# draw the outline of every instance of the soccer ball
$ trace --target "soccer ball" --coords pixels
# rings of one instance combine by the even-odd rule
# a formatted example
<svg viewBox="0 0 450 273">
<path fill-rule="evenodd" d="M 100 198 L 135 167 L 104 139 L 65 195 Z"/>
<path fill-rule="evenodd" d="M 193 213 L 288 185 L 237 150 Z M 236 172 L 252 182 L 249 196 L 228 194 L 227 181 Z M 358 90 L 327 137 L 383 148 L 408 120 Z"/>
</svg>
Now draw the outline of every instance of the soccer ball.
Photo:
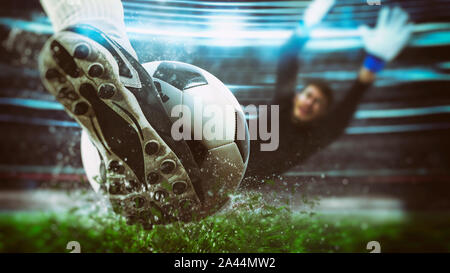
<svg viewBox="0 0 450 273">
<path fill-rule="evenodd" d="M 208 72 L 196 66 L 184 63 L 171 61 L 160 61 L 143 64 L 148 73 L 152 76 L 165 108 L 173 123 L 172 130 L 172 138 L 183 138 L 189 146 L 201 173 L 203 197 L 203 214 L 208 215 L 212 214 L 221 208 L 229 198 L 229 194 L 233 193 L 238 187 L 246 170 L 249 156 L 249 133 L 244 113 L 239 103 L 229 89 L 218 79 Z M 94 190 L 98 192 L 101 187 L 103 164 L 95 147 L 89 139 L 88 134 L 82 131 L 81 144 L 82 161 L 89 181 Z"/>
</svg>

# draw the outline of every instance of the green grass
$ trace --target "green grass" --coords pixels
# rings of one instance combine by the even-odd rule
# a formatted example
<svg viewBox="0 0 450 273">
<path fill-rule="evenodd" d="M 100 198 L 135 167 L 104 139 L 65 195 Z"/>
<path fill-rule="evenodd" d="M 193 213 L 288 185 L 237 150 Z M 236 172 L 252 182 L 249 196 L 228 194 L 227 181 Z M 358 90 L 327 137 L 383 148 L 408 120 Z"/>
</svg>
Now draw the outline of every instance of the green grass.
<svg viewBox="0 0 450 273">
<path fill-rule="evenodd" d="M 66 248 L 68 241 L 79 241 L 82 252 L 238 252 L 369 252 L 366 248 L 367 242 L 376 240 L 381 243 L 381 252 L 450 252 L 450 219 L 447 215 L 424 213 L 408 214 L 404 217 L 388 219 L 381 221 L 362 215 L 330 215 L 316 214 L 304 211 L 293 212 L 283 206 L 274 206 L 263 203 L 260 197 L 251 197 L 232 210 L 192 223 L 176 223 L 164 226 L 158 226 L 148 232 L 139 226 L 128 226 L 123 218 L 110 214 L 100 216 L 96 213 L 82 214 L 74 210 L 62 213 L 21 212 L 0 214 L 0 252 L 70 252 Z"/>
</svg>

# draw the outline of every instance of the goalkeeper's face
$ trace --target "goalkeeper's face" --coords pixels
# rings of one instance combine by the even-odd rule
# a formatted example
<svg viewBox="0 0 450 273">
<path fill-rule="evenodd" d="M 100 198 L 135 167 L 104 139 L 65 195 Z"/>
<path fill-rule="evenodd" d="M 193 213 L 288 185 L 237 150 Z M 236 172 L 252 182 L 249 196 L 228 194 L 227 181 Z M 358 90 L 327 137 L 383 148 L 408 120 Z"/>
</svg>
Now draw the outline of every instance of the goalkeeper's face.
<svg viewBox="0 0 450 273">
<path fill-rule="evenodd" d="M 292 114 L 293 119 L 298 122 L 310 122 L 318 120 L 326 114 L 328 109 L 329 103 L 327 98 L 320 88 L 317 86 L 310 84 L 300 93 L 296 94 L 294 98 Z"/>
</svg>

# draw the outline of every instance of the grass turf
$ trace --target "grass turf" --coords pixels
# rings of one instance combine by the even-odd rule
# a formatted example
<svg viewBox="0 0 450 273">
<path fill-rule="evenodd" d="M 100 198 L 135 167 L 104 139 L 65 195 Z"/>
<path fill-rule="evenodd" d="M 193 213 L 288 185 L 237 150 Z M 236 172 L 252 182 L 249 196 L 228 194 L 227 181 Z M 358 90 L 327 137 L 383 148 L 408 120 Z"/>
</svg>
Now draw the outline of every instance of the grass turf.
<svg viewBox="0 0 450 273">
<path fill-rule="evenodd" d="M 262 205 L 260 198 L 251 198 L 236 208 L 193 223 L 176 223 L 164 226 L 157 226 L 148 232 L 139 226 L 129 226 L 122 217 L 113 214 L 99 215 L 95 213 L 81 214 L 74 210 L 62 213 L 26 212 L 6 213 L 0 214 L 0 252 L 70 252 L 66 248 L 68 241 L 79 241 L 82 252 L 247 252 L 370 252 L 365 248 L 369 241 L 380 241 L 382 252 L 450 252 L 450 219 L 448 214 L 421 213 L 407 214 L 403 217 L 380 221 L 366 215 L 327 215 L 301 211 L 293 212 L 284 206 Z"/>
</svg>

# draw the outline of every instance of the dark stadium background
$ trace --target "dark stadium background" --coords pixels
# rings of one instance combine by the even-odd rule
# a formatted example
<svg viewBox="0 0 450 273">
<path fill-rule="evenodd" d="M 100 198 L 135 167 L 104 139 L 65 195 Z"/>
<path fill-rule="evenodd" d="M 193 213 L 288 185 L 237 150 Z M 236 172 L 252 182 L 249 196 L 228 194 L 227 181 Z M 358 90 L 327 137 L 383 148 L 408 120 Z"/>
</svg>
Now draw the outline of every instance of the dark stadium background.
<svg viewBox="0 0 450 273">
<path fill-rule="evenodd" d="M 336 142 L 285 174 L 285 179 L 265 189 L 283 192 L 295 189 L 297 193 L 346 200 L 361 200 L 351 206 L 364 206 L 372 197 L 399 201 L 402 207 L 418 209 L 446 209 L 450 207 L 450 46 L 450 0 L 432 0 L 388 1 L 382 0 L 381 5 L 398 4 L 406 10 L 416 24 L 414 35 L 409 47 L 393 62 L 389 64 L 363 99 L 349 128 Z M 142 62 L 157 60 L 175 60 L 190 63 L 206 69 L 227 84 L 242 104 L 265 104 L 273 94 L 274 76 L 279 46 L 288 38 L 309 1 L 168 1 L 123 1 L 130 38 Z M 37 56 L 46 39 L 51 35 L 51 27 L 38 1 L 17 0 L 0 2 L 0 210 L 41 207 L 39 203 L 27 203 L 27 193 L 49 188 L 89 188 L 88 183 L 84 180 L 79 148 L 80 129 L 53 98 L 41 85 L 37 69 Z M 360 0 L 338 0 L 302 55 L 305 64 L 299 78 L 299 89 L 303 80 L 317 78 L 331 82 L 338 100 L 354 78 L 364 55 L 359 37 L 355 33 L 357 26 L 364 23 L 373 26 L 380 6 L 371 6 Z"/>
</svg>

